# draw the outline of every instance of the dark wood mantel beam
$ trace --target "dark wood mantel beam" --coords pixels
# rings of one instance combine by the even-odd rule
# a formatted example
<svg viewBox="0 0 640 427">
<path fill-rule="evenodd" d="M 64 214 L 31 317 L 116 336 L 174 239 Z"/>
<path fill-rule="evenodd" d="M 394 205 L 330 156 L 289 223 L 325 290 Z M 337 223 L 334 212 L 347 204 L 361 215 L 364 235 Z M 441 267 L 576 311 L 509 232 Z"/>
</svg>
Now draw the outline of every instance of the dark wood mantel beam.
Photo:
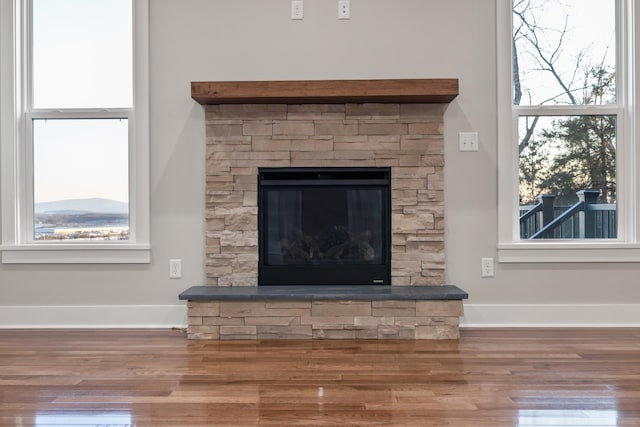
<svg viewBox="0 0 640 427">
<path fill-rule="evenodd" d="M 388 80 L 321 80 L 277 81 L 191 82 L 191 95 L 194 100 L 203 105 L 222 104 L 282 103 L 289 104 L 326 103 L 450 103 L 458 94 L 458 79 L 392 79 Z"/>
</svg>

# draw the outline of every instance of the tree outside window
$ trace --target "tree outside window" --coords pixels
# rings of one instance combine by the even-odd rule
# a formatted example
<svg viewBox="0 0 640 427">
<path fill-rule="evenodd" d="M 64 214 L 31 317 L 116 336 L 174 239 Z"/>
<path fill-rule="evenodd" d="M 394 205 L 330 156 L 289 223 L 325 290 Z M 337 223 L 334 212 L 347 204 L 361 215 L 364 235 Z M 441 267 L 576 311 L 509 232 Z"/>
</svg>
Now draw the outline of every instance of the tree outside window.
<svg viewBox="0 0 640 427">
<path fill-rule="evenodd" d="M 513 0 L 512 55 L 513 108 L 516 122 L 519 165 L 520 239 L 555 238 L 617 238 L 616 210 L 617 194 L 616 145 L 621 112 L 618 106 L 617 85 L 616 0 Z"/>
</svg>

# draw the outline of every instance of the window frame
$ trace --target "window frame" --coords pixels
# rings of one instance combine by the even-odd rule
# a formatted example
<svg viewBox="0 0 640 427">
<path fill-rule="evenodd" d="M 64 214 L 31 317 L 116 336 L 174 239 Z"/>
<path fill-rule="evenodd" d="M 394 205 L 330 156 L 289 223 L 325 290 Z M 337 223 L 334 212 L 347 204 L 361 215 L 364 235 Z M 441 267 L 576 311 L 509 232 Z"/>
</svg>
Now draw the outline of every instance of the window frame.
<svg viewBox="0 0 640 427">
<path fill-rule="evenodd" d="M 640 262 L 640 247 L 638 235 L 638 215 L 640 198 L 637 193 L 638 183 L 636 168 L 640 163 L 635 145 L 635 136 L 640 135 L 638 124 L 634 116 L 634 101 L 638 98 L 637 87 L 634 83 L 636 63 L 640 55 L 636 55 L 634 18 L 638 18 L 634 0 L 616 0 L 616 72 L 618 76 L 616 87 L 617 94 L 616 103 L 611 105 L 539 106 L 513 105 L 512 62 L 512 0 L 497 0 L 496 14 L 497 26 L 497 106 L 498 126 L 497 130 L 498 152 L 498 234 L 497 254 L 499 262 L 512 263 L 553 262 Z M 513 141 L 518 140 L 517 118 L 527 115 L 560 116 L 593 114 L 600 115 L 611 114 L 617 117 L 616 154 L 618 229 L 618 239 L 554 240 L 531 241 L 520 239 L 519 228 L 516 220 L 518 211 L 519 153 Z"/>
<path fill-rule="evenodd" d="M 0 150 L 1 206 L 0 210 L 2 263 L 150 263 L 149 184 L 149 0 L 132 0 L 133 10 L 133 108 L 93 109 L 31 109 L 31 57 L 30 0 L 0 0 L 0 59 L 0 93 L 2 97 L 0 105 Z M 64 119 L 91 118 L 95 119 L 126 118 L 129 122 L 129 211 L 130 237 L 128 241 L 106 242 L 77 241 L 69 242 L 34 241 L 33 236 L 33 174 L 31 128 L 32 120 L 41 118 Z"/>
</svg>

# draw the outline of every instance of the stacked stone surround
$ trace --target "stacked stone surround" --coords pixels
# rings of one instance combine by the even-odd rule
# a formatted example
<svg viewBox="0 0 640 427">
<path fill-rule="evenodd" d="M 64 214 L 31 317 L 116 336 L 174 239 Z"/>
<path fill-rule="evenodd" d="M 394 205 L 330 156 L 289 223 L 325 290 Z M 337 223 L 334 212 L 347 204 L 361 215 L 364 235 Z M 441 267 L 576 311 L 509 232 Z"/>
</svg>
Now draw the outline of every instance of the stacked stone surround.
<svg viewBox="0 0 640 427">
<path fill-rule="evenodd" d="M 206 268 L 207 284 L 215 286 L 257 286 L 258 250 L 257 223 L 257 174 L 260 167 L 391 167 L 392 185 L 392 262 L 391 267 L 392 285 L 410 286 L 441 285 L 445 283 L 443 178 L 444 156 L 443 129 L 444 104 L 373 104 L 226 104 L 206 106 Z"/>
<path fill-rule="evenodd" d="M 392 286 L 429 286 L 445 284 L 443 167 L 444 163 L 444 104 L 395 104 L 385 103 L 347 104 L 223 104 L 206 106 L 206 285 L 222 287 L 252 287 L 258 284 L 257 177 L 259 167 L 391 167 L 391 191 L 392 219 L 391 278 Z M 188 301 L 188 337 L 194 339 L 259 339 L 282 338 L 318 339 L 450 339 L 459 337 L 458 320 L 463 311 L 462 300 L 344 301 L 236 301 Z"/>
<path fill-rule="evenodd" d="M 188 337 L 192 339 L 219 339 L 224 340 L 243 339 L 459 339 L 459 318 L 463 313 L 462 300 L 406 301 L 399 301 L 281 301 L 188 301 L 189 317 Z"/>
</svg>

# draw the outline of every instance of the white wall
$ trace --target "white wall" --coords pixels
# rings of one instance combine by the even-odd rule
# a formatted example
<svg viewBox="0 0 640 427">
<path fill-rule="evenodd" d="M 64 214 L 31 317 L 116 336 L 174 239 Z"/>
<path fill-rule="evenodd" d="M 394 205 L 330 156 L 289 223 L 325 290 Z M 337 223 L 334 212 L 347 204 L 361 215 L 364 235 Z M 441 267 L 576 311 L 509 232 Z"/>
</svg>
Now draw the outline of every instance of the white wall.
<svg viewBox="0 0 640 427">
<path fill-rule="evenodd" d="M 290 0 L 151 0 L 151 179 L 152 263 L 148 265 L 40 265 L 0 265 L 0 326 L 57 325 L 184 325 L 184 309 L 176 296 L 187 287 L 204 283 L 204 135 L 203 108 L 189 97 L 191 80 L 247 80 L 393 78 L 459 78 L 460 94 L 446 111 L 446 156 L 447 262 L 449 282 L 469 291 L 466 324 L 640 324 L 640 264 L 497 264 L 495 278 L 480 278 L 480 258 L 495 256 L 497 220 L 495 1 L 491 0 L 351 0 L 352 20 L 337 21 L 337 0 L 304 0 L 304 21 L 289 20 Z M 474 154 L 457 152 L 458 131 L 478 131 L 480 136 L 480 151 Z M 183 279 L 168 279 L 168 258 L 183 259 Z"/>
</svg>

